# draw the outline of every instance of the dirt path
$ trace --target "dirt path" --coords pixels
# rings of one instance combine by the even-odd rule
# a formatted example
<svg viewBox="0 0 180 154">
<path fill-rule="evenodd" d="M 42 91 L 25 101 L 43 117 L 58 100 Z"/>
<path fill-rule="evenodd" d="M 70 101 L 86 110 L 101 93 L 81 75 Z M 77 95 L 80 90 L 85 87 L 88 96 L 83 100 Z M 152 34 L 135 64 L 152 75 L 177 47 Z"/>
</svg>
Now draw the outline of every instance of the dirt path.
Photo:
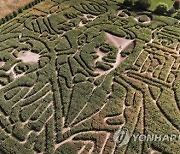
<svg viewBox="0 0 180 154">
<path fill-rule="evenodd" d="M 97 16 L 89 14 L 83 14 L 84 18 L 86 18 L 88 20 L 94 20 L 98 17 Z"/>
<path fill-rule="evenodd" d="M 83 16 L 87 21 L 91 20 L 94 21 L 97 17 L 98 16 L 87 14 L 83 14 Z M 81 20 L 80 23 L 77 25 L 80 27 L 82 27 L 87 24 L 84 24 Z"/>
<path fill-rule="evenodd" d="M 75 142 L 75 141 L 73 141 L 73 139 L 74 138 L 79 135 L 94 134 L 98 134 L 96 135 L 100 134 L 104 134 L 106 136 L 105 139 L 104 144 L 106 144 L 107 142 L 108 137 L 109 139 L 110 133 L 106 131 L 87 131 L 85 132 L 80 132 L 73 135 L 68 138 L 60 143 L 56 144 L 55 146 L 55 150 L 56 150 L 61 146 L 66 143 L 71 142 L 72 142 L 72 141 Z M 85 141 L 83 140 L 78 140 L 78 142 L 80 142 L 84 144 L 85 145 L 89 144 L 90 142 L 93 146 L 94 144 L 95 143 L 90 140 Z M 102 151 L 104 147 L 104 146 L 103 144 L 103 146 Z"/>
<path fill-rule="evenodd" d="M 81 20 L 78 26 L 81 27 L 83 27 L 85 24 L 84 25 L 82 21 Z"/>
<path fill-rule="evenodd" d="M 149 153 L 152 154 L 159 154 L 161 153 L 155 150 L 153 150 Z"/>
<path fill-rule="evenodd" d="M 0 67 L 3 67 L 5 64 L 5 62 L 0 62 Z"/>
<path fill-rule="evenodd" d="M 128 18 L 130 16 L 124 12 L 124 16 L 120 16 L 122 18 Z M 118 16 L 122 13 L 123 13 L 123 10 L 120 10 L 117 14 Z"/>
<path fill-rule="evenodd" d="M 23 76 L 25 73 L 24 73 L 17 75 L 14 70 L 14 69 L 17 64 L 14 64 L 11 68 L 11 69 L 7 71 L 8 74 L 12 73 L 14 80 L 19 78 Z"/>
<path fill-rule="evenodd" d="M 149 17 L 147 17 L 147 21 L 143 22 L 140 22 L 146 24 L 151 22 L 151 18 Z M 139 21 L 139 19 L 143 16 L 138 16 L 134 18 L 138 23 Z"/>
<path fill-rule="evenodd" d="M 94 61 L 94 64 L 96 64 L 96 62 L 102 62 L 103 61 L 103 57 L 107 55 L 107 53 L 102 52 L 98 49 L 96 49 L 96 53 L 99 57 Z"/>
</svg>

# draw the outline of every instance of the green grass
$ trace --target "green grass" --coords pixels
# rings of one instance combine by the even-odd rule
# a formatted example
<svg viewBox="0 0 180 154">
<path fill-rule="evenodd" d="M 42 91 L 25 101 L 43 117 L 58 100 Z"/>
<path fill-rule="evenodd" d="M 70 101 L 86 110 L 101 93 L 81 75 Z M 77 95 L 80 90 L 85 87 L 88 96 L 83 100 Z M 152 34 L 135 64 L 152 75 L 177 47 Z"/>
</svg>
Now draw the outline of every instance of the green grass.
<svg viewBox="0 0 180 154">
<path fill-rule="evenodd" d="M 161 2 L 162 3 L 166 3 L 167 4 L 169 8 L 173 5 L 174 1 L 175 0 L 151 0 L 152 2 L 150 7 L 149 10 L 154 11 L 154 10 L 159 3 Z"/>
</svg>

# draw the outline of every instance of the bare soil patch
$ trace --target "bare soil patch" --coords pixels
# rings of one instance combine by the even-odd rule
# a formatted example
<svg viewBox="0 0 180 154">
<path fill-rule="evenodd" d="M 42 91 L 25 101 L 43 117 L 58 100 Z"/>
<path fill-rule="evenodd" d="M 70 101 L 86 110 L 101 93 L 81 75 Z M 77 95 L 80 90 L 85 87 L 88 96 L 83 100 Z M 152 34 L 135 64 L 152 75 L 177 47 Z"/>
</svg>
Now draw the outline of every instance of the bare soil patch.
<svg viewBox="0 0 180 154">
<path fill-rule="evenodd" d="M 134 41 L 132 40 L 120 37 L 118 37 L 114 35 L 107 33 L 106 32 L 106 37 L 107 43 L 111 44 L 120 49 L 121 52 L 123 49 L 124 49 Z"/>
<path fill-rule="evenodd" d="M 26 5 L 26 4 L 30 4 L 28 3 L 35 1 L 33 0 L 1 0 L 0 3 L 0 18 L 2 18 L 6 16 L 8 14 L 13 13 L 11 12 L 16 11 L 20 8 Z"/>
<path fill-rule="evenodd" d="M 116 63 L 112 64 L 115 66 L 112 68 L 115 68 L 119 66 L 122 62 L 124 59 L 120 54 L 122 50 L 126 49 L 131 43 L 132 45 L 133 40 L 128 39 L 115 36 L 108 33 L 106 33 L 106 38 L 108 43 L 113 45 L 118 48 L 119 48 L 118 53 L 116 59 Z"/>
<path fill-rule="evenodd" d="M 19 59 L 20 59 L 25 63 L 37 63 L 39 61 L 40 55 L 32 52 L 30 51 L 21 51 L 20 53 L 19 51 L 18 58 Z"/>
</svg>

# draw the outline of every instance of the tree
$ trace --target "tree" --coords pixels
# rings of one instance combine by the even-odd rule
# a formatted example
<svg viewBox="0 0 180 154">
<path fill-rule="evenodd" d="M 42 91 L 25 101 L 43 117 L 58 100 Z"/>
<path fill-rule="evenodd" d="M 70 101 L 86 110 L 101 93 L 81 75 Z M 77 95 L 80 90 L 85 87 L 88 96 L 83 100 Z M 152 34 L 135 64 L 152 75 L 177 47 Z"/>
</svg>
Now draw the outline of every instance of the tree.
<svg viewBox="0 0 180 154">
<path fill-rule="evenodd" d="M 156 13 L 161 14 L 165 14 L 168 10 L 168 5 L 164 3 L 159 3 L 156 8 L 155 11 Z"/>
<path fill-rule="evenodd" d="M 15 18 L 13 16 L 13 14 L 9 14 L 9 18 L 11 19 Z"/>
<path fill-rule="evenodd" d="M 176 0 L 173 5 L 176 10 L 180 9 L 180 0 Z"/>
<path fill-rule="evenodd" d="M 175 18 L 179 19 L 180 21 L 180 10 L 179 10 L 176 15 Z"/>
<path fill-rule="evenodd" d="M 21 8 L 19 8 L 18 13 L 22 13 L 23 11 L 23 9 Z"/>
<path fill-rule="evenodd" d="M 32 3 L 31 1 L 32 6 L 35 6 L 37 4 L 34 0 Z"/>
<path fill-rule="evenodd" d="M 173 5 L 169 10 L 168 13 L 171 15 L 175 13 L 176 11 Z"/>
<path fill-rule="evenodd" d="M 16 17 L 17 16 L 17 12 L 15 11 L 13 11 L 13 16 Z"/>
<path fill-rule="evenodd" d="M 28 9 L 29 9 L 29 5 L 26 5 L 24 8 L 25 10 Z"/>
<path fill-rule="evenodd" d="M 35 0 L 35 5 L 39 3 L 38 0 Z"/>
<path fill-rule="evenodd" d="M 4 18 L 2 18 L 0 24 L 4 24 L 6 21 L 6 19 Z"/>
<path fill-rule="evenodd" d="M 145 10 L 150 7 L 151 3 L 151 0 L 138 0 L 137 2 L 136 0 L 136 5 L 137 7 L 142 9 Z"/>
<path fill-rule="evenodd" d="M 5 20 L 8 21 L 10 20 L 10 15 L 9 14 L 5 16 Z"/>
<path fill-rule="evenodd" d="M 127 6 L 133 6 L 135 2 L 134 0 L 124 0 L 123 4 Z"/>
<path fill-rule="evenodd" d="M 30 8 L 34 6 L 33 3 L 29 3 L 28 6 L 28 8 Z"/>
</svg>

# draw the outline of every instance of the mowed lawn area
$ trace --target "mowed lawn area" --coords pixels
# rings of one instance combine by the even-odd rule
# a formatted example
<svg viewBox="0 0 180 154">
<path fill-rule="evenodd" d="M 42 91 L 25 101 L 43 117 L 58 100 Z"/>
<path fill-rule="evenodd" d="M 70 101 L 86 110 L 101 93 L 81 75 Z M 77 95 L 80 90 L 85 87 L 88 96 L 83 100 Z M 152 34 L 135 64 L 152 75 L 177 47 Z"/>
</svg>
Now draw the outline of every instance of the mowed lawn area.
<svg viewBox="0 0 180 154">
<path fill-rule="evenodd" d="M 159 3 L 161 3 L 159 2 L 167 4 L 169 8 L 172 6 L 175 0 L 151 0 L 151 5 L 149 9 L 149 10 L 153 11 L 155 9 L 158 4 Z"/>
</svg>

